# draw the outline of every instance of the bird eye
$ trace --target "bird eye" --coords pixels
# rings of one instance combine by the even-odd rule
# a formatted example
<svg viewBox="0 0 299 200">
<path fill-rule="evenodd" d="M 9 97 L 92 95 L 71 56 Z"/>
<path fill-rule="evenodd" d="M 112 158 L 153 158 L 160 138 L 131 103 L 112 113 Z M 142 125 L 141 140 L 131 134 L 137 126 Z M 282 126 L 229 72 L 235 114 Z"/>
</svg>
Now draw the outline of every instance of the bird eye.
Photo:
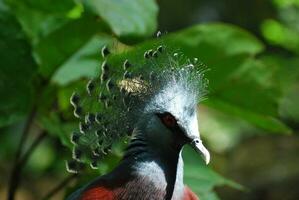
<svg viewBox="0 0 299 200">
<path fill-rule="evenodd" d="M 177 123 L 176 119 L 169 113 L 167 113 L 163 114 L 161 117 L 160 115 L 161 120 L 165 126 L 169 127 L 170 128 L 175 127 Z"/>
</svg>

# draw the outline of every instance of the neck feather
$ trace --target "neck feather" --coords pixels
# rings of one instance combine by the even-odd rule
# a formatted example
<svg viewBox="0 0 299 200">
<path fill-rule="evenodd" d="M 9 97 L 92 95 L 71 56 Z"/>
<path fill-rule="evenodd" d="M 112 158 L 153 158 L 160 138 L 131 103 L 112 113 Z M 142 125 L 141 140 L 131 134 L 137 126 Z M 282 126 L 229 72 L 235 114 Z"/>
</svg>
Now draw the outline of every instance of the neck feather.
<svg viewBox="0 0 299 200">
<path fill-rule="evenodd" d="M 132 162 L 132 168 L 133 172 L 136 176 L 150 181 L 154 186 L 158 188 L 162 188 L 165 192 L 165 200 L 176 199 L 181 199 L 184 190 L 183 179 L 183 161 L 181 155 L 181 149 L 177 152 L 172 151 L 170 152 L 162 152 L 150 145 L 146 138 L 141 134 L 136 134 L 128 147 L 123 162 Z"/>
</svg>

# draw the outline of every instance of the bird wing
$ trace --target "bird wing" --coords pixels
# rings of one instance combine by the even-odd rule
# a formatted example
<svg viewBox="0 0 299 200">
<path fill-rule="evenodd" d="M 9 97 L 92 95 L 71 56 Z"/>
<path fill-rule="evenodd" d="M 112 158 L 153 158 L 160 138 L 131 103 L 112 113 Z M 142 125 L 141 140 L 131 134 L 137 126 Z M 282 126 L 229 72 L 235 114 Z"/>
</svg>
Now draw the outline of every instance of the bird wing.
<svg viewBox="0 0 299 200">
<path fill-rule="evenodd" d="M 85 191 L 83 193 L 80 197 L 80 200 L 113 200 L 113 192 L 110 190 L 104 187 L 95 187 L 88 189 Z"/>
<path fill-rule="evenodd" d="M 185 186 L 184 191 L 184 199 L 182 200 L 199 200 L 199 199 L 195 193 L 191 191 L 191 189 L 189 187 Z"/>
</svg>

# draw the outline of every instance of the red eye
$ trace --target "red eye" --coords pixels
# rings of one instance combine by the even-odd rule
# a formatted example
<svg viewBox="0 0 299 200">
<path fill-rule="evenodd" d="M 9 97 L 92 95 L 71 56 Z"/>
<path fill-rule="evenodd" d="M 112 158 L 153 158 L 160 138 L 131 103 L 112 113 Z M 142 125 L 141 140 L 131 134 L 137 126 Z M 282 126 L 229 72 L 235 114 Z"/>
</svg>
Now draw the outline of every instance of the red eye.
<svg viewBox="0 0 299 200">
<path fill-rule="evenodd" d="M 177 123 L 175 118 L 170 114 L 165 114 L 167 115 L 162 116 L 162 120 L 164 124 L 168 127 L 174 127 L 176 124 Z"/>
</svg>

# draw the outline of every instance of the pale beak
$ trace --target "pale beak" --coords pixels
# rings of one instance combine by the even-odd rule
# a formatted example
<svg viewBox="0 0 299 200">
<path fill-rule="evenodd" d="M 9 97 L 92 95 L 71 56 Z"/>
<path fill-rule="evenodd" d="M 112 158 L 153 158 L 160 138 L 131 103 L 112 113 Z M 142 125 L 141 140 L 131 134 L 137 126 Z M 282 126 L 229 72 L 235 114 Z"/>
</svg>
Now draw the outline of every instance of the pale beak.
<svg viewBox="0 0 299 200">
<path fill-rule="evenodd" d="M 204 160 L 207 165 L 210 161 L 210 154 L 209 152 L 205 147 L 202 142 L 199 138 L 196 138 L 192 140 L 190 144 L 194 150 L 195 149 L 198 153 L 200 153 Z"/>
</svg>

